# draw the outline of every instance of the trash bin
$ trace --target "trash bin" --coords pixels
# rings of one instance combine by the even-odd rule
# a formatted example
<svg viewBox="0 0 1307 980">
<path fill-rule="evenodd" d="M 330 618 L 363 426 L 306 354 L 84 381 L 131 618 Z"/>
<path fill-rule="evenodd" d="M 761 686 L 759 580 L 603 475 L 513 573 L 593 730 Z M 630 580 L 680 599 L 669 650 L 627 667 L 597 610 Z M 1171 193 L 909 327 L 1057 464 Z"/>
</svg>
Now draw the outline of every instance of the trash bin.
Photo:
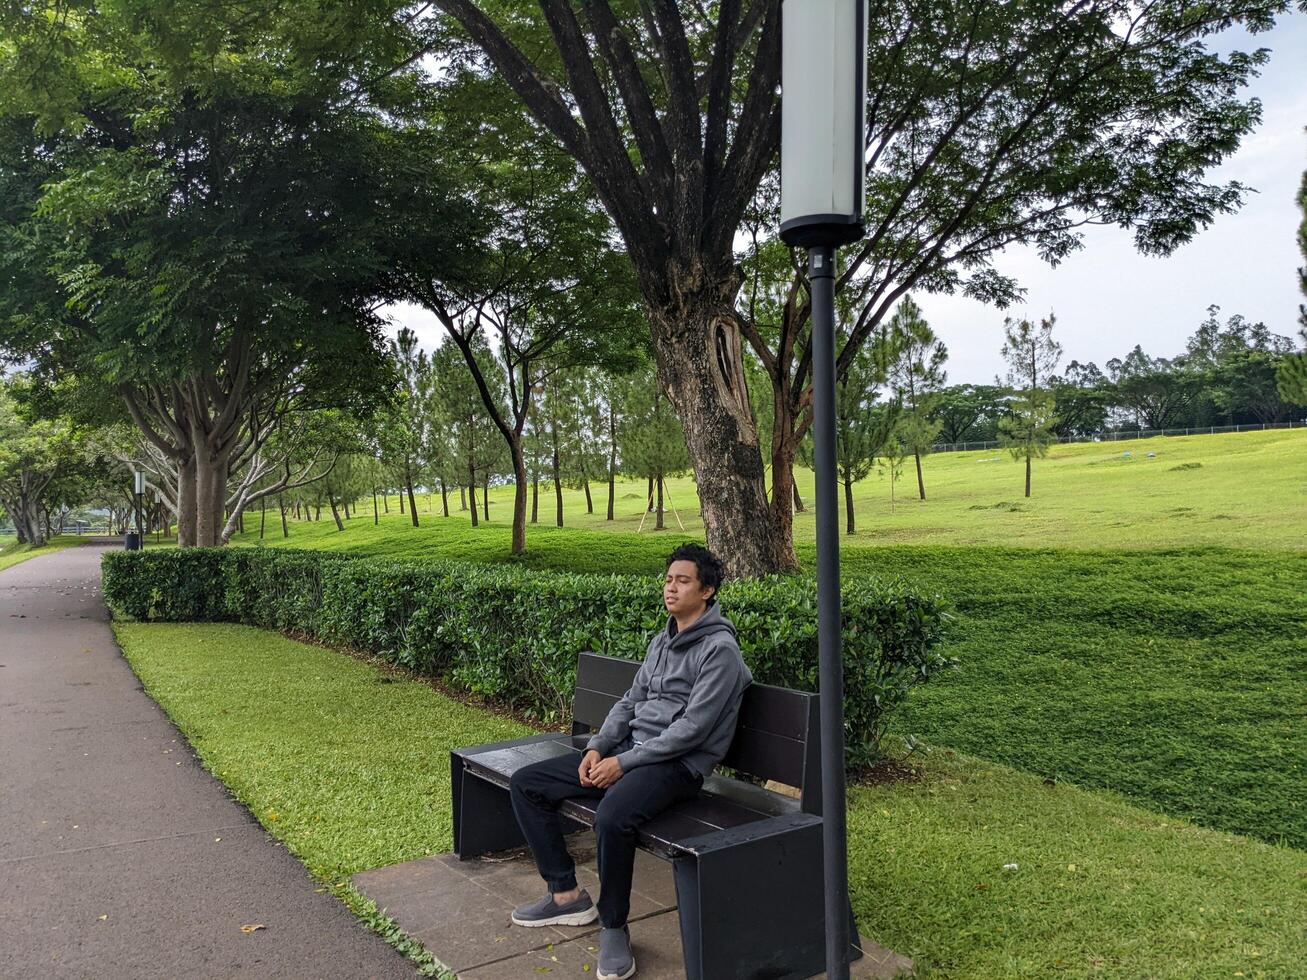
<svg viewBox="0 0 1307 980">
<path fill-rule="evenodd" d="M 130 551 L 141 550 L 142 546 L 141 535 L 135 531 L 128 531 L 125 536 L 125 550 Z"/>
</svg>

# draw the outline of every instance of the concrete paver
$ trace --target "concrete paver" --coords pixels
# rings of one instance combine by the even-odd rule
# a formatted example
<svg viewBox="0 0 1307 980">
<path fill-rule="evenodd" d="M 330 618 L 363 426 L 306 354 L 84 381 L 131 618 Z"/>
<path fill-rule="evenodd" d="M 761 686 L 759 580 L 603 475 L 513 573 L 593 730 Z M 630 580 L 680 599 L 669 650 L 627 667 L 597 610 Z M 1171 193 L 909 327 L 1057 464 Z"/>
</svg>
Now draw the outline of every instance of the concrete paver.
<svg viewBox="0 0 1307 980">
<path fill-rule="evenodd" d="M 359 873 L 352 878 L 355 886 L 390 914 L 404 931 L 420 941 L 431 954 L 469 980 L 510 980 L 541 975 L 582 978 L 596 976 L 598 926 L 521 928 L 510 924 L 512 907 L 540 896 L 545 888 L 528 853 L 517 851 L 464 862 L 447 853 Z M 685 976 L 671 865 L 640 851 L 634 886 L 630 927 L 639 980 L 682 980 Z M 851 964 L 850 974 L 858 980 L 889 980 L 912 973 L 912 961 L 861 936 L 863 957 Z M 569 849 L 577 863 L 578 880 L 598 897 L 594 837 L 588 832 L 569 838 Z"/>
<path fill-rule="evenodd" d="M 84 545 L 36 558 L 0 572 L 0 950 L 0 979 L 39 978 L 269 977 L 314 978 L 414 977 L 416 968 L 315 883 L 304 868 L 202 769 L 186 741 L 145 692 L 114 643 L 98 588 L 101 546 Z M 247 934 L 240 927 L 256 924 L 266 927 Z"/>
</svg>

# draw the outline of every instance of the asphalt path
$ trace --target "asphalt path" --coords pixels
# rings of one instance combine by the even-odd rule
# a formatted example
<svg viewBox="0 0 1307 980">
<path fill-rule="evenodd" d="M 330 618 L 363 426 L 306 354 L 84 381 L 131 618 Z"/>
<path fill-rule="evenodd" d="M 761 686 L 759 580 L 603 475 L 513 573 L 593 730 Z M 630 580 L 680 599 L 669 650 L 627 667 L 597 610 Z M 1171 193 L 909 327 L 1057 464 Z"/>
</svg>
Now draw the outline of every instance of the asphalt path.
<svg viewBox="0 0 1307 980">
<path fill-rule="evenodd" d="M 79 546 L 31 559 L 0 573 L 0 979 L 39 978 L 392 978 L 417 976 L 415 968 L 312 880 L 305 869 L 202 769 L 186 740 L 144 691 L 114 641 L 99 590 L 100 544 Z"/>
</svg>

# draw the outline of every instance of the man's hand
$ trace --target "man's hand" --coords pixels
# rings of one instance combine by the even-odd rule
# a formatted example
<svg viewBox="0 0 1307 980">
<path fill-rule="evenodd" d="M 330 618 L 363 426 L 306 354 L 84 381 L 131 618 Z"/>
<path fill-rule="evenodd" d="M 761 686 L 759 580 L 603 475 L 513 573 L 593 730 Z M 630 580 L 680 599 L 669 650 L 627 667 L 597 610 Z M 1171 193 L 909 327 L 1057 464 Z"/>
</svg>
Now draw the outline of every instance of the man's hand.
<svg viewBox="0 0 1307 980">
<path fill-rule="evenodd" d="M 592 769 L 602 758 L 601 754 L 596 750 L 591 749 L 584 752 L 578 771 L 580 784 L 584 787 L 591 787 L 596 785 L 592 780 Z"/>
<path fill-rule="evenodd" d="M 589 771 L 590 784 L 599 788 L 608 788 L 619 780 L 624 774 L 621 766 L 616 757 L 612 756 L 601 760 L 593 764 Z"/>
</svg>

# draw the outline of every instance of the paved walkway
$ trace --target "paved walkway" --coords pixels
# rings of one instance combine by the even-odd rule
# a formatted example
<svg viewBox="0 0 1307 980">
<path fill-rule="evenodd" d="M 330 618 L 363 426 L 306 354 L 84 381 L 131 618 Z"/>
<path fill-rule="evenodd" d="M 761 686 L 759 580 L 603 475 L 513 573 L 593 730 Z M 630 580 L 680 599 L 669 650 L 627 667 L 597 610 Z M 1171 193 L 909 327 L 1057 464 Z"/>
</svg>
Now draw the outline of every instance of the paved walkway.
<svg viewBox="0 0 1307 980">
<path fill-rule="evenodd" d="M 190 747 L 142 688 L 115 645 L 98 591 L 100 547 L 86 545 L 29 560 L 0 573 L 0 978 L 200 978 L 204 977 L 321 978 L 414 977 L 412 964 L 359 924 L 350 911 L 317 887 L 304 868 L 200 767 Z M 241 927 L 256 924 L 266 927 L 246 934 Z"/>
</svg>

